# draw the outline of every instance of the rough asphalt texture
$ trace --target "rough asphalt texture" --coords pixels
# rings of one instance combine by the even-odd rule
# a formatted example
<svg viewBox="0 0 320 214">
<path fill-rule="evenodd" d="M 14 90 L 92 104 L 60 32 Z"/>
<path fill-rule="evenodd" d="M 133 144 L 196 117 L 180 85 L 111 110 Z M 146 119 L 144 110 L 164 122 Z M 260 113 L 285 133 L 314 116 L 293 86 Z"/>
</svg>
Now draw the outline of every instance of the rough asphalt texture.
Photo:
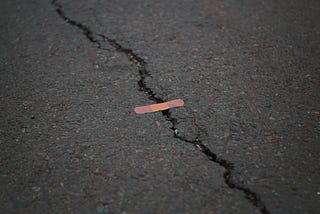
<svg viewBox="0 0 320 214">
<path fill-rule="evenodd" d="M 1 44 L 0 49 L 0 119 L 0 213 L 264 213 L 320 213 L 320 139 L 320 1 L 290 0 L 277 1 L 229 0 L 224 1 L 208 0 L 198 1 L 86 0 L 30 1 L 4 0 L 0 3 Z M 97 42 L 88 40 L 88 32 L 71 24 L 70 19 L 80 23 L 93 33 L 98 33 L 131 50 L 146 63 L 145 67 L 150 75 L 144 78 L 145 85 L 165 101 L 180 98 L 185 101 L 185 107 L 170 110 L 171 117 L 177 119 L 176 127 L 180 136 L 189 141 L 198 140 L 220 158 L 234 164 L 231 181 L 257 195 L 260 205 L 249 199 L 246 191 L 231 187 L 226 183 L 225 168 L 212 161 L 195 146 L 174 136 L 171 122 L 161 113 L 138 115 L 133 112 L 134 107 L 154 103 L 145 92 L 139 90 L 139 68 L 127 55 L 105 41 L 99 49 Z M 57 3 L 70 21 L 66 21 L 57 11 Z M 94 34 L 94 38 L 102 38 Z"/>
</svg>

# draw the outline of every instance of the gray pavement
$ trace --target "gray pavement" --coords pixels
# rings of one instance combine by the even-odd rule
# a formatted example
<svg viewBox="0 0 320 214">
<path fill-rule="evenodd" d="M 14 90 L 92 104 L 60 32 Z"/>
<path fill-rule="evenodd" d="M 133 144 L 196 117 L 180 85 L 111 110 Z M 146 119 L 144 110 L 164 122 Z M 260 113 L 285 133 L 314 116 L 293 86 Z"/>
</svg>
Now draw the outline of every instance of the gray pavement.
<svg viewBox="0 0 320 214">
<path fill-rule="evenodd" d="M 250 1 L 219 1 L 209 0 L 199 1 L 85 0 L 31 1 L 5 0 L 0 3 L 1 44 L 0 49 L 0 190 L 0 213 L 320 213 L 319 139 L 320 135 L 320 50 L 320 3 L 316 1 Z M 185 106 L 158 113 L 138 115 L 133 112 L 134 107 L 179 98 L 185 100 Z"/>
</svg>

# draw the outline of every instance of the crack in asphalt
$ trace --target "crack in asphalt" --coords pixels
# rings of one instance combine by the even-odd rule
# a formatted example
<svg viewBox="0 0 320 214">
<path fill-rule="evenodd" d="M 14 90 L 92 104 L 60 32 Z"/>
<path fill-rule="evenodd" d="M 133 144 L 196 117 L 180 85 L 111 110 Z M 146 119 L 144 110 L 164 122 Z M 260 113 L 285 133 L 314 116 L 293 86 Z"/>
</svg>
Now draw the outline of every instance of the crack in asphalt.
<svg viewBox="0 0 320 214">
<path fill-rule="evenodd" d="M 56 11 L 61 18 L 69 24 L 78 28 L 79 28 L 90 42 L 96 44 L 98 49 L 107 50 L 102 47 L 102 42 L 107 42 L 118 51 L 125 54 L 132 63 L 138 68 L 140 79 L 138 82 L 139 90 L 144 92 L 148 95 L 149 99 L 158 103 L 162 103 L 167 101 L 160 97 L 159 97 L 154 93 L 150 87 L 148 87 L 145 81 L 146 77 L 151 77 L 150 72 L 146 68 L 146 62 L 130 49 L 125 48 L 120 45 L 116 40 L 109 38 L 105 35 L 93 32 L 90 28 L 83 24 L 71 19 L 64 14 L 63 7 L 56 0 L 52 0 L 51 4 L 54 6 Z M 245 198 L 249 200 L 251 204 L 259 209 L 261 213 L 265 214 L 269 214 L 269 211 L 260 198 L 257 193 L 242 185 L 232 181 L 232 172 L 234 169 L 234 164 L 218 156 L 214 153 L 206 146 L 203 143 L 199 138 L 201 136 L 201 132 L 198 129 L 198 134 L 194 140 L 191 140 L 179 135 L 177 127 L 178 120 L 172 116 L 170 109 L 161 111 L 163 116 L 172 124 L 171 129 L 173 129 L 174 137 L 186 143 L 192 144 L 208 157 L 210 160 L 224 168 L 225 171 L 223 175 L 225 183 L 229 188 L 239 190 L 245 194 Z"/>
</svg>

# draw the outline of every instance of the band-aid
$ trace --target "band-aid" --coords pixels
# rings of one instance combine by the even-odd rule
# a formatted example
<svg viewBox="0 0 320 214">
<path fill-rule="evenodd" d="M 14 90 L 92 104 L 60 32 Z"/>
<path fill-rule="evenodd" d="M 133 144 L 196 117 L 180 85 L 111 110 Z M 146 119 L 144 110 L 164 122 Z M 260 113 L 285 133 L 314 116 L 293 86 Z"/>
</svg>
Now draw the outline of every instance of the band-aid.
<svg viewBox="0 0 320 214">
<path fill-rule="evenodd" d="M 174 100 L 162 103 L 154 104 L 145 106 L 135 107 L 134 111 L 138 114 L 141 114 L 154 112 L 166 110 L 170 108 L 179 107 L 183 106 L 184 105 L 184 101 L 181 99 L 177 99 L 175 100 Z"/>
</svg>

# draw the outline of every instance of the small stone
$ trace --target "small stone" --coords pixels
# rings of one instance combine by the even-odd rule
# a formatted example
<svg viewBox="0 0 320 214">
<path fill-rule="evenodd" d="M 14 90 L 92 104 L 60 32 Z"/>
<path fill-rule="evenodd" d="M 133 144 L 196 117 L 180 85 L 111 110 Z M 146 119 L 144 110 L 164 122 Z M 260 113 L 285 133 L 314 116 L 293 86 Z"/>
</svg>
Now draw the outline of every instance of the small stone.
<svg viewBox="0 0 320 214">
<path fill-rule="evenodd" d="M 240 131 L 240 128 L 236 125 L 231 125 L 230 128 L 231 131 L 236 132 Z"/>
<path fill-rule="evenodd" d="M 100 177 L 96 177 L 95 180 L 97 183 L 101 183 L 104 182 L 104 179 Z"/>
<path fill-rule="evenodd" d="M 269 119 L 274 121 L 275 120 L 276 120 L 274 117 L 270 116 Z"/>
<path fill-rule="evenodd" d="M 271 110 L 273 106 L 271 104 L 269 105 L 264 106 L 266 109 Z"/>
<path fill-rule="evenodd" d="M 168 37 L 168 40 L 172 41 L 176 39 L 176 36 L 174 35 L 172 35 Z"/>
<path fill-rule="evenodd" d="M 66 128 L 70 130 L 74 128 L 74 127 L 71 123 L 67 122 L 66 121 L 65 126 Z"/>
<path fill-rule="evenodd" d="M 25 202 L 18 200 L 14 200 L 13 203 L 13 208 L 22 208 L 26 206 Z"/>
<path fill-rule="evenodd" d="M 103 214 L 104 212 L 104 207 L 99 206 L 99 207 L 96 208 L 97 214 Z"/>
<path fill-rule="evenodd" d="M 39 192 L 41 189 L 41 187 L 35 186 L 36 187 L 32 187 L 32 190 L 36 192 Z"/>
<path fill-rule="evenodd" d="M 220 92 L 221 91 L 225 90 L 224 89 L 223 86 L 219 86 L 215 87 L 215 90 Z"/>
<path fill-rule="evenodd" d="M 241 137 L 240 139 L 240 136 L 232 136 L 232 140 L 239 141 L 240 141 Z"/>
</svg>

